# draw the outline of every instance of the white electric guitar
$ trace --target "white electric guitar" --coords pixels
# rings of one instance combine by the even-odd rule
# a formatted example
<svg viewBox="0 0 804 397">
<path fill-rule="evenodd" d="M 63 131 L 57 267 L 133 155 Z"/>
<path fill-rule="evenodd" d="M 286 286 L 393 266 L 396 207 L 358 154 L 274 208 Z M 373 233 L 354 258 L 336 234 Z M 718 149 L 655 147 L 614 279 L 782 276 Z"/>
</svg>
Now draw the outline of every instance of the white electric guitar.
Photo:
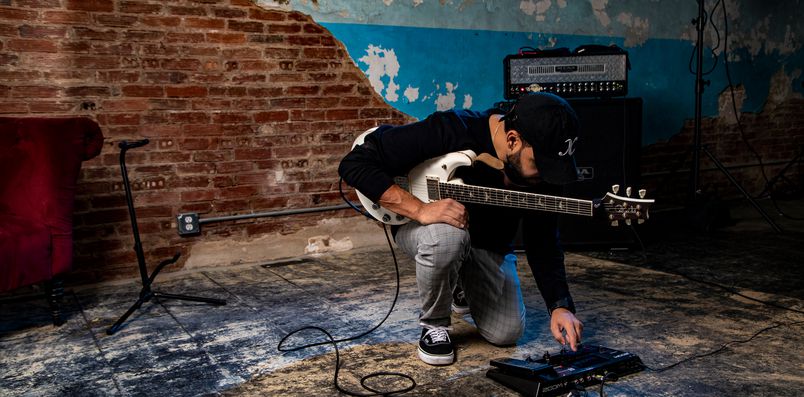
<svg viewBox="0 0 804 397">
<path fill-rule="evenodd" d="M 630 225 L 633 219 L 640 223 L 649 217 L 648 210 L 654 199 L 645 199 L 646 191 L 642 189 L 638 191 L 639 198 L 631 198 L 632 188 L 626 188 L 626 197 L 617 196 L 619 185 L 612 186 L 612 190 L 601 199 L 587 200 L 500 189 L 470 185 L 465 184 L 461 179 L 453 177 L 454 171 L 459 167 L 472 165 L 477 155 L 471 149 L 451 153 L 422 162 L 411 170 L 406 177 L 396 177 L 394 182 L 424 202 L 431 202 L 447 198 L 451 198 L 463 203 L 483 204 L 593 217 L 596 210 L 603 210 L 607 219 L 616 227 L 621 220 Z M 374 218 L 386 224 L 399 225 L 409 222 L 409 219 L 384 208 L 373 202 L 357 190 L 357 197 L 366 211 Z M 353 144 L 353 148 L 363 143 L 365 136 L 377 128 L 373 128 L 360 135 Z"/>
</svg>

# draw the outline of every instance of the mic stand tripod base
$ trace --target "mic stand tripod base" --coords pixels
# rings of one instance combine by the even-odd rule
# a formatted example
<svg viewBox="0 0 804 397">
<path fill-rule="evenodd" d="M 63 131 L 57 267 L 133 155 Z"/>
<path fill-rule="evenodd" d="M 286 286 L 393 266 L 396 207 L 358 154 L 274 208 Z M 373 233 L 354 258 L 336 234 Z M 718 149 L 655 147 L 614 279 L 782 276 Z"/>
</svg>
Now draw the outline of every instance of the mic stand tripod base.
<svg viewBox="0 0 804 397">
<path fill-rule="evenodd" d="M 756 201 L 740 184 L 723 165 L 704 145 L 701 149 L 710 159 L 715 165 L 729 180 L 742 194 L 759 213 L 775 232 L 782 233 L 782 230 Z"/>
<path fill-rule="evenodd" d="M 106 331 L 107 335 L 112 335 L 120 329 L 129 316 L 141 307 L 143 303 L 147 302 L 154 298 L 159 302 L 159 298 L 189 301 L 211 304 L 217 306 L 221 306 L 226 305 L 226 301 L 220 299 L 192 296 L 177 294 L 172 294 L 152 291 L 151 286 L 158 273 L 167 265 L 174 263 L 178 260 L 180 253 L 176 253 L 173 258 L 161 262 L 150 276 L 145 282 L 140 292 L 138 300 L 110 327 Z"/>
</svg>

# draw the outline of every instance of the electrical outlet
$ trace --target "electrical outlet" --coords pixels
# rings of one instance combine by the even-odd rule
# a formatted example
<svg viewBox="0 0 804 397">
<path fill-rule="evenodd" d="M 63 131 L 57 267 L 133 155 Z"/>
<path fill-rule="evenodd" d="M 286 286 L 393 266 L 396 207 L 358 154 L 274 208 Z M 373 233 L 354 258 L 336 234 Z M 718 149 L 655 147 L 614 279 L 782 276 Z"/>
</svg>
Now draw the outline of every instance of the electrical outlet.
<svg viewBox="0 0 804 397">
<path fill-rule="evenodd" d="M 177 222 L 178 234 L 182 236 L 198 234 L 200 233 L 200 228 L 199 217 L 197 213 L 187 213 L 185 214 L 181 214 L 177 216 Z"/>
</svg>

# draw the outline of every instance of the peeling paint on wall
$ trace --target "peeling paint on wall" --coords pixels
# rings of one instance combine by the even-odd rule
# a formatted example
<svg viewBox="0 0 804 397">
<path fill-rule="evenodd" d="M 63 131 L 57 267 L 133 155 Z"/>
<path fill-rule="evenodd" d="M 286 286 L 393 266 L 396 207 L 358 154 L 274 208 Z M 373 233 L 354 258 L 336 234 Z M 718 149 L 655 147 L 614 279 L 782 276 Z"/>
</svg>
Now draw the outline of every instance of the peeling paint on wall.
<svg viewBox="0 0 804 397">
<path fill-rule="evenodd" d="M 437 94 L 437 97 L 435 101 L 436 106 L 436 110 L 441 111 L 449 110 L 455 108 L 455 102 L 456 96 L 454 90 L 459 86 L 450 82 L 445 83 L 446 92 L 442 94 L 441 93 Z"/>
<path fill-rule="evenodd" d="M 300 0 L 256 0 L 260 5 L 299 11 L 311 15 L 319 23 L 363 23 L 376 25 L 520 32 L 540 31 L 555 34 L 597 35 L 627 37 L 630 31 L 642 32 L 643 26 L 650 26 L 650 38 L 695 40 L 695 27 L 689 22 L 697 16 L 698 7 L 695 2 L 679 2 L 675 0 L 594 0 L 571 2 L 564 0 L 464 0 L 460 1 L 388 0 L 334 0 L 322 1 Z M 768 48 L 790 50 L 800 47 L 801 22 L 797 16 L 802 7 L 801 0 L 790 0 L 782 2 L 770 2 L 763 0 L 722 0 L 728 12 L 736 49 L 741 41 L 752 41 L 752 47 L 762 41 L 769 42 Z M 717 1 L 705 0 L 707 11 L 713 14 L 712 20 L 723 33 L 722 6 L 714 7 Z M 636 44 L 645 41 L 635 37 Z M 534 20 L 544 22 L 534 26 Z M 714 37 L 714 32 L 707 33 Z"/>
<path fill-rule="evenodd" d="M 391 102 L 396 102 L 399 97 L 397 91 L 400 87 L 395 81 L 399 71 L 400 66 L 395 53 L 393 49 L 386 49 L 370 44 L 369 44 L 365 55 L 357 60 L 369 66 L 365 71 L 372 86 L 378 94 L 383 95 L 385 99 Z M 387 84 L 382 81 L 387 76 Z"/>
<path fill-rule="evenodd" d="M 638 17 L 634 17 L 631 13 L 620 13 L 616 19 L 623 25 L 628 27 L 625 42 L 625 47 L 632 47 L 643 44 L 649 37 L 650 29 L 649 20 Z"/>
<path fill-rule="evenodd" d="M 599 23 L 605 28 L 608 28 L 611 22 L 611 20 L 606 11 L 606 6 L 609 0 L 590 0 L 594 14 Z"/>
<path fill-rule="evenodd" d="M 644 98 L 643 144 L 649 144 L 675 135 L 694 112 L 694 78 L 688 69 L 697 36 L 696 26 L 689 22 L 698 15 L 696 2 L 682 3 L 675 0 L 592 0 L 573 2 L 562 0 L 383 0 L 333 0 L 314 2 L 307 0 L 256 0 L 264 5 L 289 8 L 310 14 L 342 41 L 357 64 L 366 74 L 375 90 L 393 106 L 417 118 L 422 118 L 436 110 L 465 107 L 485 109 L 502 99 L 502 59 L 523 47 L 546 48 L 566 47 L 571 49 L 584 44 L 618 45 L 628 50 L 632 68 L 629 75 L 629 96 Z M 742 111 L 757 111 L 780 96 L 795 96 L 804 91 L 800 70 L 804 69 L 802 42 L 804 24 L 797 16 L 804 0 L 769 2 L 761 0 L 705 0 L 709 21 L 704 32 L 706 52 L 703 60 L 706 70 L 713 69 L 707 78 L 712 84 L 705 89 L 702 108 L 705 117 L 720 113 L 719 96 L 730 83 L 725 74 L 725 59 L 729 60 L 732 82 L 743 90 Z"/>
<path fill-rule="evenodd" d="M 545 14 L 550 8 L 552 4 L 551 0 L 539 0 L 535 2 L 532 0 L 523 0 L 520 4 L 520 9 L 527 15 L 535 15 L 536 21 L 543 21 L 546 19 Z"/>
</svg>

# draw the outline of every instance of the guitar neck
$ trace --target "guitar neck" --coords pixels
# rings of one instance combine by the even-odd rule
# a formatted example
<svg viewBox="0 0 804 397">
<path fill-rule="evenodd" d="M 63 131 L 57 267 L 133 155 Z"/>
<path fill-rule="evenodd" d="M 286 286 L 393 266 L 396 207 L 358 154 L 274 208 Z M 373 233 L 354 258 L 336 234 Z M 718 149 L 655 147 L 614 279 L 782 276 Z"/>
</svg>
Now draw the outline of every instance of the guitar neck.
<svg viewBox="0 0 804 397">
<path fill-rule="evenodd" d="M 505 207 L 543 211 L 584 216 L 593 216 L 594 208 L 594 201 L 586 200 L 507 190 L 476 186 L 459 183 L 441 182 L 436 179 L 427 179 L 427 189 L 430 200 L 438 200 L 446 198 L 451 198 L 464 203 L 492 205 Z"/>
</svg>

